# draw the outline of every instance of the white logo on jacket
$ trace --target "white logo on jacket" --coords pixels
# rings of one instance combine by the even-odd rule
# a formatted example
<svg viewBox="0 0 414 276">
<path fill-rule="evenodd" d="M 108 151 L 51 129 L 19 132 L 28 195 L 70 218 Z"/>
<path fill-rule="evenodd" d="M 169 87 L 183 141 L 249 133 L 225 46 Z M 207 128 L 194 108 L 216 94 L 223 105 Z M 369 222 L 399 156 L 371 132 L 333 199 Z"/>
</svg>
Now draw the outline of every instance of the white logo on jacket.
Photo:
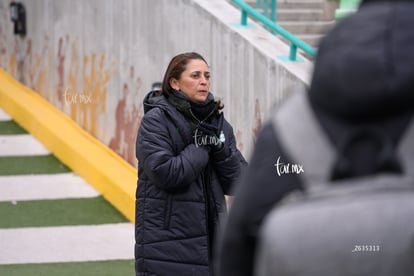
<svg viewBox="0 0 414 276">
<path fill-rule="evenodd" d="M 225 137 L 223 132 L 222 130 L 219 137 L 215 136 L 203 135 L 203 133 L 197 129 L 194 134 L 194 138 L 195 144 L 197 147 L 202 146 L 214 145 L 215 146 L 219 145 L 225 142 Z"/>
</svg>

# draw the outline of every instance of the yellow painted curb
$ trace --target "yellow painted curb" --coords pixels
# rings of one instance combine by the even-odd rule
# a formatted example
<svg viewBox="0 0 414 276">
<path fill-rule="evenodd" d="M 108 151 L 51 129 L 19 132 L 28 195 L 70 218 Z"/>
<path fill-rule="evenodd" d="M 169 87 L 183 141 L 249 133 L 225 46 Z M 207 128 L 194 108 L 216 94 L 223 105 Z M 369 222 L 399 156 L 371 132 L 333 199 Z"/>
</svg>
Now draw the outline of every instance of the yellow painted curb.
<svg viewBox="0 0 414 276">
<path fill-rule="evenodd" d="M 137 178 L 137 170 L 109 148 L 77 125 L 72 119 L 49 103 L 38 94 L 21 84 L 0 68 L 0 106 L 19 124 L 45 145 L 53 154 L 90 184 L 133 223 L 135 216 L 135 193 Z"/>
</svg>

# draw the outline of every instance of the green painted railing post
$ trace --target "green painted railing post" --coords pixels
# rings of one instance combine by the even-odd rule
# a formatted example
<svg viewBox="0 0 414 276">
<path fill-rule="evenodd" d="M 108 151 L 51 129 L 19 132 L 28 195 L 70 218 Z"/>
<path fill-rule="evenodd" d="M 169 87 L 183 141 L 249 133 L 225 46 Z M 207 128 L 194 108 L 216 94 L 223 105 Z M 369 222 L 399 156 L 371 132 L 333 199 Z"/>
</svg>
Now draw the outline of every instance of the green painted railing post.
<svg viewBox="0 0 414 276">
<path fill-rule="evenodd" d="M 296 60 L 297 48 L 297 46 L 295 44 L 291 43 L 290 46 L 289 60 L 294 61 Z"/>
<path fill-rule="evenodd" d="M 273 22 L 276 22 L 277 16 L 277 11 L 276 13 L 277 7 L 277 2 L 276 0 L 272 0 L 271 9 L 271 18 Z"/>
<path fill-rule="evenodd" d="M 242 26 L 246 26 L 247 25 L 247 21 L 248 15 L 247 11 L 243 10 L 242 9 L 241 18 L 241 24 Z"/>
<path fill-rule="evenodd" d="M 335 11 L 335 18 L 336 20 L 340 20 L 355 12 L 358 8 L 360 1 L 361 0 L 339 0 L 340 2 L 339 8 Z"/>
</svg>

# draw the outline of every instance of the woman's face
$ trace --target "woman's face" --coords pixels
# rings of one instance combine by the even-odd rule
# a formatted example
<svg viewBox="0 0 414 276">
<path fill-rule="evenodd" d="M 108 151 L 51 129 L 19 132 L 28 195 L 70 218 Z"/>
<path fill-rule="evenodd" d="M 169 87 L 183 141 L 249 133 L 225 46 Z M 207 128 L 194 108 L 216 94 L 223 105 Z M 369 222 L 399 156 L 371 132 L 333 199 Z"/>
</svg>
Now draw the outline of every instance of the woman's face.
<svg viewBox="0 0 414 276">
<path fill-rule="evenodd" d="M 204 102 L 207 98 L 210 86 L 210 74 L 209 69 L 206 63 L 202 60 L 196 59 L 191 59 L 187 65 L 185 71 L 183 71 L 179 79 L 171 78 L 170 83 L 171 87 L 176 90 L 182 91 L 187 97 L 196 102 Z"/>
</svg>

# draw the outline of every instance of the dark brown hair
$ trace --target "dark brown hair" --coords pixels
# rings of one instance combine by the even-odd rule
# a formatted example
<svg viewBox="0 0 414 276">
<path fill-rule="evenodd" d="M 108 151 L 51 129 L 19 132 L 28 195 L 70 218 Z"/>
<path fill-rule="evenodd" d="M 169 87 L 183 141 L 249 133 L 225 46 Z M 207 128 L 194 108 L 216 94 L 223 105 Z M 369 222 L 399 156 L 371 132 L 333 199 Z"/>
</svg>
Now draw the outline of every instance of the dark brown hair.
<svg viewBox="0 0 414 276">
<path fill-rule="evenodd" d="M 188 63 L 192 60 L 202 60 L 208 65 L 207 61 L 199 54 L 195 52 L 189 52 L 185 53 L 179 54 L 172 58 L 168 66 L 164 75 L 161 87 L 161 93 L 166 96 L 169 97 L 169 91 L 173 89 L 170 85 L 170 81 L 173 77 L 178 80 L 183 72 L 185 71 Z M 217 111 L 222 110 L 224 106 L 219 99 L 218 101 L 215 101 Z"/>
<path fill-rule="evenodd" d="M 189 53 L 185 53 L 179 54 L 172 58 L 165 72 L 162 84 L 161 91 L 164 95 L 168 95 L 170 90 L 173 88 L 170 85 L 170 81 L 172 78 L 179 79 L 181 75 L 186 69 L 187 64 L 192 60 L 202 60 L 208 65 L 206 61 L 200 54 L 193 52 L 187 52 Z"/>
</svg>

